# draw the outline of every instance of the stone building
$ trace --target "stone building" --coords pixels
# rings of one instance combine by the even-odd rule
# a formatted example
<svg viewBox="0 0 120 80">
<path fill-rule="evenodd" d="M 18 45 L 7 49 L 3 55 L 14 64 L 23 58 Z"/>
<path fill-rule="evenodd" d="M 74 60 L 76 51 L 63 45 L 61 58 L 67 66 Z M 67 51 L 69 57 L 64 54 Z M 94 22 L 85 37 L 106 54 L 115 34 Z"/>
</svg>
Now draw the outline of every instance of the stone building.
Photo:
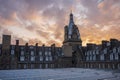
<svg viewBox="0 0 120 80">
<path fill-rule="evenodd" d="M 64 63 L 66 64 L 64 65 L 63 66 L 67 67 L 74 66 L 74 67 L 78 65 L 76 64 L 78 64 L 83 53 L 82 52 L 82 41 L 80 37 L 79 29 L 78 29 L 77 25 L 75 25 L 73 18 L 73 14 L 72 13 L 70 14 L 69 25 L 65 26 L 64 33 L 65 33 L 64 36 L 63 47 L 62 45 L 64 56 L 60 58 L 61 64 Z"/>
<path fill-rule="evenodd" d="M 120 41 L 119 41 L 116 39 L 110 39 L 110 41 L 106 41 L 104 40 L 103 39 L 102 44 L 96 45 L 97 44 L 88 43 L 86 47 L 82 46 L 82 42 L 78 27 L 75 25 L 73 17 L 73 15 L 71 12 L 70 17 L 69 23 L 64 29 L 64 37 L 63 46 L 61 47 L 56 47 L 55 43 L 50 46 L 46 46 L 44 45 L 40 46 L 39 47 L 37 42 L 35 45 L 29 45 L 27 42 L 25 45 L 21 45 L 19 44 L 19 40 L 16 40 L 16 44 L 15 45 L 11 45 L 11 36 L 9 35 L 3 35 L 2 42 L 2 44 L 0 44 L 0 69 L 33 69 L 38 68 L 36 69 L 43 68 L 61 68 L 72 67 L 89 68 L 93 68 L 112 69 L 120 69 Z"/>
<path fill-rule="evenodd" d="M 1 58 L 0 63 L 0 67 L 4 69 L 10 69 L 11 64 L 10 60 L 11 61 L 10 55 L 11 57 L 10 53 L 10 49 L 11 41 L 11 36 L 9 35 L 3 35 L 2 43 L 1 48 L 0 52 L 1 50 L 1 55 L 0 60 Z"/>
</svg>

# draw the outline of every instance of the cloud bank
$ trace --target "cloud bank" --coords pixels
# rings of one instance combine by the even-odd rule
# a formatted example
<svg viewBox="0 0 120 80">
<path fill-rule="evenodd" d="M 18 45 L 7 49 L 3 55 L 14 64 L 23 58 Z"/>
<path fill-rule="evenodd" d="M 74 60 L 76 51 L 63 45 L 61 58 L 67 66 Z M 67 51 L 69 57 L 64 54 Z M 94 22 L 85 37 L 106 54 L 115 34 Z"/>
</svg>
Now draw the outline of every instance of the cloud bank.
<svg viewBox="0 0 120 80">
<path fill-rule="evenodd" d="M 15 44 L 15 40 L 18 39 L 20 40 L 20 44 L 26 44 L 24 43 L 28 42 L 33 45 L 36 43 L 39 43 L 39 45 L 46 44 L 46 45 L 50 45 L 55 42 L 57 46 L 61 46 L 64 38 L 64 26 L 69 24 L 68 23 L 69 19 L 69 15 L 72 9 L 72 11 L 74 15 L 74 18 L 75 22 L 79 29 L 81 34 L 81 38 L 84 46 L 87 43 L 95 43 L 99 44 L 102 40 L 108 40 L 111 38 L 115 38 L 120 40 L 120 0 L 0 0 L 0 41 L 1 43 L 2 34 L 8 34 L 12 35 L 12 44 Z"/>
</svg>

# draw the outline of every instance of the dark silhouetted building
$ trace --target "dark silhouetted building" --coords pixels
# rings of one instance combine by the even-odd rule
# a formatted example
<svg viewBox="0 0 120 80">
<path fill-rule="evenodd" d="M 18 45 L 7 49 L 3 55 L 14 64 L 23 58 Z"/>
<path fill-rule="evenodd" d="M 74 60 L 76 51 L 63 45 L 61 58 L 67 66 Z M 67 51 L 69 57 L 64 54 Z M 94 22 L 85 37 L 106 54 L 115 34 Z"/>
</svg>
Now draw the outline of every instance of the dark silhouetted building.
<svg viewBox="0 0 120 80">
<path fill-rule="evenodd" d="M 19 44 L 19 40 L 16 40 L 16 44 L 15 45 L 11 45 L 11 36 L 9 35 L 3 35 L 2 42 L 2 44 L 0 44 L 0 69 L 33 69 L 38 68 L 36 69 L 43 68 L 60 68 L 73 67 L 88 68 L 92 68 L 111 69 L 120 69 L 120 41 L 119 41 L 116 39 L 110 39 L 110 41 L 103 40 L 102 43 L 103 44 L 95 45 L 97 44 L 88 43 L 86 47 L 82 46 L 82 42 L 78 27 L 75 24 L 73 19 L 73 15 L 71 12 L 70 17 L 69 23 L 64 29 L 64 37 L 63 46 L 61 47 L 56 47 L 55 43 L 50 46 L 46 46 L 44 45 L 40 46 L 39 47 L 37 42 L 35 45 L 29 45 L 29 43 L 24 44 L 26 45 L 21 45 Z"/>
</svg>

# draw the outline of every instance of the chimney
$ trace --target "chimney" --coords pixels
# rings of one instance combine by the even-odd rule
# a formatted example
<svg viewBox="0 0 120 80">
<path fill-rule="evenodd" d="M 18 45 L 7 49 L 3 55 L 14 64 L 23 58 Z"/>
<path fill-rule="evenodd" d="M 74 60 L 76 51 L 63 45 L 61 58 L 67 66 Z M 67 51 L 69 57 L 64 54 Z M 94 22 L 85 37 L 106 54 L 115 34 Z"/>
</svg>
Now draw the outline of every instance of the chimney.
<svg viewBox="0 0 120 80">
<path fill-rule="evenodd" d="M 102 43 L 102 48 L 104 48 L 108 46 L 106 45 L 110 42 L 109 41 L 103 40 Z"/>
<path fill-rule="evenodd" d="M 110 39 L 110 43 L 111 47 L 114 47 L 118 45 L 118 40 L 116 39 Z"/>
<path fill-rule="evenodd" d="M 35 46 L 38 46 L 38 43 L 36 43 Z"/>
<path fill-rule="evenodd" d="M 16 40 L 16 45 L 19 45 L 19 40 Z"/>
<path fill-rule="evenodd" d="M 26 43 L 25 46 L 28 46 L 28 43 Z"/>
</svg>

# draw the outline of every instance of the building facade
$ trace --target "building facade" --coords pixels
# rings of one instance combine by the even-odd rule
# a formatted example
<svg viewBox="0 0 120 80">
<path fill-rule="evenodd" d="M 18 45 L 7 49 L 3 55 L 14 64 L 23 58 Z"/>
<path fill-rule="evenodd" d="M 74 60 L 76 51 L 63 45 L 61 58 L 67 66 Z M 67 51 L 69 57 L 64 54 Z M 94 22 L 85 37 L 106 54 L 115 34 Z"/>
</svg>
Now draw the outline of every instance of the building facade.
<svg viewBox="0 0 120 80">
<path fill-rule="evenodd" d="M 78 27 L 75 24 L 73 19 L 73 15 L 71 12 L 70 17 L 69 23 L 64 29 L 64 37 L 63 46 L 61 47 L 56 47 L 55 44 L 50 45 L 52 46 L 46 46 L 44 45 L 40 46 L 39 47 L 37 42 L 34 46 L 27 43 L 25 45 L 21 45 L 19 44 L 19 40 L 16 40 L 16 44 L 15 45 L 11 45 L 11 36 L 9 35 L 3 35 L 2 42 L 2 44 L 0 44 L 0 69 L 36 69 L 43 68 L 41 69 L 48 68 L 61 68 L 72 67 L 89 68 L 93 68 L 112 69 L 120 69 L 120 41 L 119 41 L 116 39 L 110 39 L 110 41 L 102 41 L 102 44 L 99 45 L 88 43 L 86 47 L 82 46 L 82 42 Z"/>
</svg>

